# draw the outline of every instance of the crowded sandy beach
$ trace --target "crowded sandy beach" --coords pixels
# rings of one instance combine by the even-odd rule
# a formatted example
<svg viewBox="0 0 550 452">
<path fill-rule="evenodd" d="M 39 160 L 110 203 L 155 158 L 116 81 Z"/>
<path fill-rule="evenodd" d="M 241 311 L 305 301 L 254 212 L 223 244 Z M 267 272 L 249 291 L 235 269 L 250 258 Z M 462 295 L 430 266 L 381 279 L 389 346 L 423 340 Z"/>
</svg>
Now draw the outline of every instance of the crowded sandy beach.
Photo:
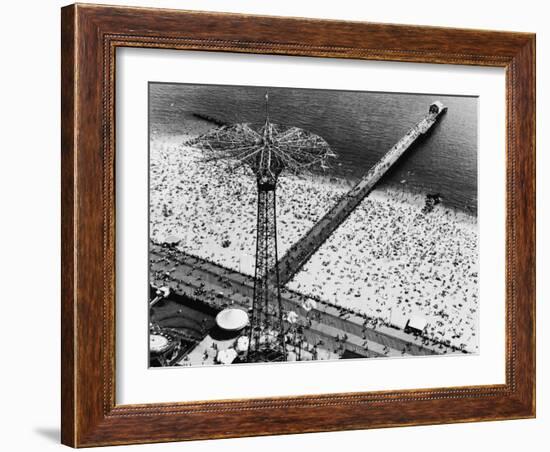
<svg viewBox="0 0 550 452">
<path fill-rule="evenodd" d="M 182 145 L 186 140 L 186 136 L 165 138 L 152 137 L 150 151 L 150 235 L 153 240 L 159 242 L 170 236 L 179 237 L 181 250 L 249 275 L 254 275 L 256 235 L 257 196 L 255 179 L 248 167 L 234 168 L 231 162 L 205 162 L 201 151 Z M 278 247 L 280 256 L 312 227 L 351 186 L 344 181 L 322 177 L 282 175 L 277 189 Z"/>
<path fill-rule="evenodd" d="M 410 317 L 420 317 L 427 322 L 426 335 L 470 352 L 478 352 L 478 240 L 476 218 L 448 208 L 441 204 L 424 214 L 424 197 L 411 195 L 401 190 L 385 189 L 372 192 L 323 245 L 288 285 L 291 290 L 351 309 L 402 328 Z M 205 162 L 201 151 L 185 145 L 190 137 L 202 132 L 208 124 L 197 122 L 187 135 L 152 133 L 150 147 L 150 235 L 153 242 L 162 242 L 169 237 L 177 237 L 179 250 L 243 273 L 253 276 L 256 239 L 256 182 L 248 167 L 235 168 L 231 162 Z M 278 249 L 280 257 L 314 225 L 353 185 L 349 181 L 327 176 L 296 176 L 283 174 L 279 180 L 277 191 Z"/>
</svg>

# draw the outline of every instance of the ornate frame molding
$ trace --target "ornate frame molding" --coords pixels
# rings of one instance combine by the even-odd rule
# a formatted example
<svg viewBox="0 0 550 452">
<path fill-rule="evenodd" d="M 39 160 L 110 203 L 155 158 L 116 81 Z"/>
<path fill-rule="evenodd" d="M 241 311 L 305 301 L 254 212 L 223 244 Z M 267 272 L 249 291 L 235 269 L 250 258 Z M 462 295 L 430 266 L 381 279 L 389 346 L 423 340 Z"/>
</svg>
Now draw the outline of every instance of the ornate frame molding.
<svg viewBox="0 0 550 452">
<path fill-rule="evenodd" d="M 73 447 L 321 431 L 534 417 L 535 413 L 535 36 L 530 34 L 287 18 L 84 5 L 77 4 L 62 8 L 62 408 L 62 442 Z M 114 100 L 116 53 L 117 47 L 135 47 L 365 59 L 506 67 L 507 143 L 506 276 L 506 384 L 500 385 L 234 400 L 122 406 L 115 404 L 115 109 Z"/>
</svg>

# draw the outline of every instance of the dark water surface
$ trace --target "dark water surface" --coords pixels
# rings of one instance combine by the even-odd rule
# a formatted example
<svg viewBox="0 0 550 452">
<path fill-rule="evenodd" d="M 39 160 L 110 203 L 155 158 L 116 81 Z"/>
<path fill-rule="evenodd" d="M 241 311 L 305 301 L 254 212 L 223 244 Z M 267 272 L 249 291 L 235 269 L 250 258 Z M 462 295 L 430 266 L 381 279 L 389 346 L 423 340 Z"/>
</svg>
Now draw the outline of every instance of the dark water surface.
<svg viewBox="0 0 550 452">
<path fill-rule="evenodd" d="M 406 152 L 398 164 L 383 178 L 382 185 L 396 185 L 414 193 L 439 193 L 446 205 L 477 214 L 477 97 L 300 89 L 290 88 L 268 88 L 270 121 L 303 128 L 323 137 L 338 155 L 328 172 L 355 182 L 374 164 L 417 122 L 425 115 L 431 102 L 439 100 L 448 106 L 448 111 L 432 129 L 431 133 Z M 150 123 L 152 131 L 167 133 L 188 133 L 195 112 L 227 123 L 248 122 L 263 122 L 265 118 L 264 96 L 266 87 L 249 87 L 150 83 Z"/>
</svg>

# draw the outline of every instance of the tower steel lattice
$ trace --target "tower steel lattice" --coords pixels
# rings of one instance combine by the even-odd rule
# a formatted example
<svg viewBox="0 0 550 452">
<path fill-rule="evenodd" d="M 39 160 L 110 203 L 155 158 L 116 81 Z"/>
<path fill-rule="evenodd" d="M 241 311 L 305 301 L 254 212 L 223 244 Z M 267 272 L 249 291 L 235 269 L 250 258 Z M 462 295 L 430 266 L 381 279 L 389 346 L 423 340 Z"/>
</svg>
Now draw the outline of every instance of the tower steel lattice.
<svg viewBox="0 0 550 452">
<path fill-rule="evenodd" d="M 257 239 L 256 244 L 256 258 L 252 313 L 250 322 L 249 343 L 249 361 L 276 361 L 285 359 L 285 340 L 279 278 L 277 242 L 276 189 L 274 185 L 258 185 Z"/>
<path fill-rule="evenodd" d="M 249 329 L 248 362 L 286 360 L 285 336 L 279 277 L 277 241 L 276 190 L 279 176 L 283 170 L 297 174 L 302 174 L 309 171 L 316 166 L 327 168 L 327 159 L 335 156 L 328 145 L 321 137 L 299 128 L 271 123 L 269 117 L 267 92 L 265 98 L 265 121 L 260 128 L 247 123 L 218 127 L 196 138 L 189 143 L 207 152 L 206 161 L 225 160 L 232 161 L 238 166 L 246 165 L 254 172 L 257 182 L 257 231 L 255 273 L 252 312 Z"/>
</svg>

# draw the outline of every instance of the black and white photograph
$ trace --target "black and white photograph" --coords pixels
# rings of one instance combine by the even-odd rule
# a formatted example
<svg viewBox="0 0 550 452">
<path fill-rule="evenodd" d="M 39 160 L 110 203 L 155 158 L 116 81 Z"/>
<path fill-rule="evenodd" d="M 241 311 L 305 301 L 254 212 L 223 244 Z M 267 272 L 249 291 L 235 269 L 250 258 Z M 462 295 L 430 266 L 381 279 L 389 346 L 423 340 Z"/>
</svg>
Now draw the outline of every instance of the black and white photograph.
<svg viewBox="0 0 550 452">
<path fill-rule="evenodd" d="M 544 390 L 550 371 L 550 337 L 544 326 L 550 315 L 550 284 L 550 176 L 550 127 L 550 33 L 546 2 L 460 2 L 444 7 L 441 1 L 323 2 L 235 0 L 88 0 L 84 2 L 30 0 L 4 3 L 2 94 L 3 193 L 2 256 L 5 293 L 3 332 L 8 351 L 19 353 L 2 371 L 3 449 L 8 452 L 45 452 L 102 447 L 141 452 L 331 452 L 353 450 L 475 452 L 487 443 L 495 452 L 546 452 L 550 427 L 550 390 Z"/>
<path fill-rule="evenodd" d="M 478 144 L 478 97 L 432 93 L 402 93 L 249 86 L 210 85 L 148 82 L 149 132 L 149 238 L 148 287 L 149 331 L 149 367 L 179 367 L 350 359 L 433 357 L 479 353 Z"/>
</svg>

